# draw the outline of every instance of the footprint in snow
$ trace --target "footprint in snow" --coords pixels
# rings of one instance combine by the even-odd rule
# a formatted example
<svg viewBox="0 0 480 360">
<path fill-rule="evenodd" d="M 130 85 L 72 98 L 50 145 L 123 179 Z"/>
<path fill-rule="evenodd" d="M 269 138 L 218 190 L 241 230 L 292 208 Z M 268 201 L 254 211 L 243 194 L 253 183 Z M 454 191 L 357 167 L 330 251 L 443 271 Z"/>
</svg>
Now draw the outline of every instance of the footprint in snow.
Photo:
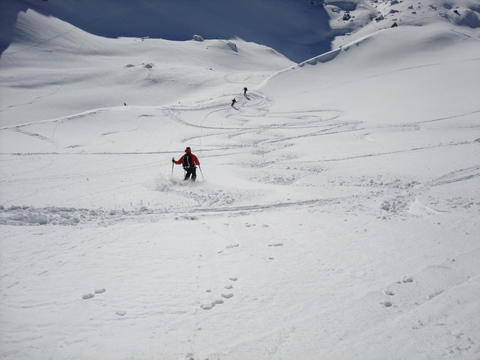
<svg viewBox="0 0 480 360">
<path fill-rule="evenodd" d="M 224 302 L 223 300 L 219 299 L 212 302 L 209 302 L 201 305 L 200 307 L 204 310 L 210 310 L 217 305 L 223 304 Z"/>
<path fill-rule="evenodd" d="M 210 304 L 202 304 L 200 307 L 204 310 L 211 310 L 215 305 L 212 303 L 208 303 Z"/>
<path fill-rule="evenodd" d="M 185 358 L 187 360 L 197 360 L 197 356 L 196 358 L 195 355 L 192 353 L 188 353 Z"/>
<path fill-rule="evenodd" d="M 224 304 L 224 299 L 229 299 L 231 298 L 235 295 L 231 292 L 222 292 L 220 295 L 223 299 L 219 299 L 218 299 L 212 302 L 208 301 L 204 302 L 199 306 L 204 310 L 209 310 L 213 309 L 216 305 Z M 228 284 L 223 287 L 227 290 L 229 290 L 233 289 L 233 285 L 229 284 Z M 232 281 L 238 281 L 238 277 L 230 277 L 229 280 Z M 205 291 L 209 293 L 212 291 L 209 289 Z"/>
<path fill-rule="evenodd" d="M 392 302 L 388 301 L 384 301 L 386 302 L 382 302 L 381 304 L 386 307 L 391 307 L 393 305 Z"/>
<path fill-rule="evenodd" d="M 94 293 L 87 293 L 82 296 L 82 299 L 87 300 L 95 297 L 95 294 L 101 294 L 106 292 L 106 289 L 104 288 L 98 288 L 94 290 Z"/>
</svg>

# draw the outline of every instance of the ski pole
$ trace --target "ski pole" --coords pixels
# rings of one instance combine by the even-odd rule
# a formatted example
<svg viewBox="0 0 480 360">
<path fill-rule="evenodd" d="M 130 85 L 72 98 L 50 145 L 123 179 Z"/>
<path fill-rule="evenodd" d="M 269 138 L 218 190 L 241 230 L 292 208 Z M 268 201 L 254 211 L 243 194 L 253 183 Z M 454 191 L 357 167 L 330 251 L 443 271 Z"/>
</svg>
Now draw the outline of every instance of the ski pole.
<svg viewBox="0 0 480 360">
<path fill-rule="evenodd" d="M 202 170 L 200 164 L 199 166 L 200 172 L 202 176 L 202 179 L 205 180 Z"/>
<path fill-rule="evenodd" d="M 172 174 L 173 176 L 174 166 L 174 157 L 172 157 Z"/>
</svg>

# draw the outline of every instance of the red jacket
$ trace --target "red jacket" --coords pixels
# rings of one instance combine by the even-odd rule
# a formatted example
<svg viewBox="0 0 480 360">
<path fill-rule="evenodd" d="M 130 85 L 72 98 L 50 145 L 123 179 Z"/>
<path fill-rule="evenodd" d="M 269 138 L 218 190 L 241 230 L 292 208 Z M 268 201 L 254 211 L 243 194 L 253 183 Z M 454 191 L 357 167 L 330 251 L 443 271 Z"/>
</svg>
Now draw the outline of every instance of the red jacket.
<svg viewBox="0 0 480 360">
<path fill-rule="evenodd" d="M 190 168 L 195 168 L 196 166 L 194 165 L 200 165 L 200 163 L 198 159 L 195 155 L 190 153 L 191 157 L 191 164 Z M 182 165 L 183 163 L 184 157 L 188 154 L 184 154 L 179 160 L 174 161 L 174 163 L 178 165 Z"/>
</svg>

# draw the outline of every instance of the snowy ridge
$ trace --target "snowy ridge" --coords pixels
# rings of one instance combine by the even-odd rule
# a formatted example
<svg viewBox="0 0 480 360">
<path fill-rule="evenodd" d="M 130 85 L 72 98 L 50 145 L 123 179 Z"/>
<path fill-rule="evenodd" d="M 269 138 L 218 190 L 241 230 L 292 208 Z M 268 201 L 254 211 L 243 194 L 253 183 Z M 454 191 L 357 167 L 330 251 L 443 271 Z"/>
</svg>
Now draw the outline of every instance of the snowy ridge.
<svg viewBox="0 0 480 360">
<path fill-rule="evenodd" d="M 250 0 L 242 0 L 227 4 L 224 0 L 211 0 L 207 2 L 174 2 L 167 0 L 104 0 L 100 3 L 85 3 L 79 4 L 72 0 L 56 1 L 22 0 L 12 0 L 10 5 L 5 4 L 2 9 L 5 24 L 15 21 L 17 13 L 35 11 L 49 17 L 57 18 L 93 35 L 113 39 L 124 37 L 130 38 L 161 39 L 176 41 L 187 41 L 196 37 L 208 40 L 217 39 L 239 39 L 267 46 L 283 54 L 293 61 L 300 61 L 316 53 L 320 53 L 328 50 L 333 36 L 328 26 L 329 17 L 323 6 L 318 6 L 310 1 L 285 0 L 280 2 L 275 0 L 257 0 L 253 9 Z M 2 39 L 1 44 L 12 39 Z"/>
</svg>

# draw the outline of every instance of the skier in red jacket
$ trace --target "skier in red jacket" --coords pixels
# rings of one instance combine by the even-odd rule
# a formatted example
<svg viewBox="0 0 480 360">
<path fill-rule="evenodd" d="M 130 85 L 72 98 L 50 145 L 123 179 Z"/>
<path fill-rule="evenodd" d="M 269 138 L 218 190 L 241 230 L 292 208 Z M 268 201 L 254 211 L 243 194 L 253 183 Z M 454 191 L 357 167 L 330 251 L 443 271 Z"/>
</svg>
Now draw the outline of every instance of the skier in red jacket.
<svg viewBox="0 0 480 360">
<path fill-rule="evenodd" d="M 172 163 L 179 165 L 183 165 L 184 170 L 186 171 L 184 180 L 187 180 L 191 178 L 192 182 L 196 180 L 196 166 L 201 164 L 200 163 L 197 157 L 191 151 L 190 147 L 185 148 L 185 154 L 178 160 L 176 161 L 173 157 L 172 159 Z"/>
</svg>

